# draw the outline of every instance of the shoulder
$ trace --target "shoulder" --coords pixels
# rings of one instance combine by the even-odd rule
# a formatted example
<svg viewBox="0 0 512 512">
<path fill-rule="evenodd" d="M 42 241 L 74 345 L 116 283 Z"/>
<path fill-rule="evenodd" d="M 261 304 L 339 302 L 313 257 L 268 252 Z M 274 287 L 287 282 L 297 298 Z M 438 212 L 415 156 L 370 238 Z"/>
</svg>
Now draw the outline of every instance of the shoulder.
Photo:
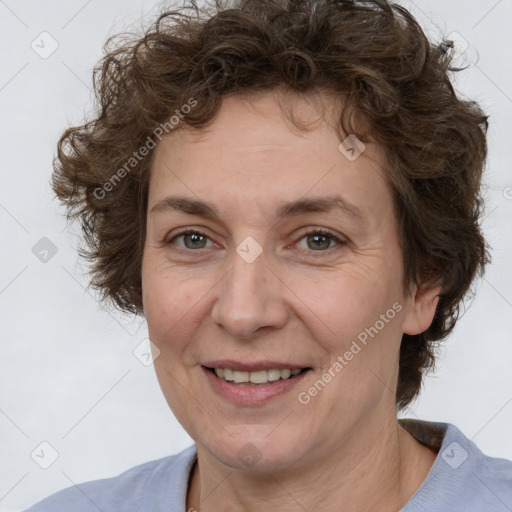
<svg viewBox="0 0 512 512">
<path fill-rule="evenodd" d="M 460 490 L 469 502 L 470 497 L 477 502 L 490 505 L 490 510 L 501 510 L 500 506 L 509 512 L 512 508 L 512 461 L 504 458 L 492 457 L 482 452 L 475 442 L 468 438 L 457 428 L 453 425 L 448 425 L 447 434 L 439 454 L 444 464 L 445 474 L 451 477 L 456 482 L 460 482 Z"/>
<path fill-rule="evenodd" d="M 432 431 L 431 443 L 427 442 L 427 435 L 420 440 L 433 448 L 440 439 L 437 458 L 428 476 L 416 493 L 402 510 L 406 511 L 439 512 L 447 510 L 454 512 L 480 512 L 484 511 L 507 512 L 512 511 L 512 461 L 502 458 L 492 457 L 483 453 L 476 444 L 452 424 L 427 422 L 414 422 L 425 429 Z"/>
<path fill-rule="evenodd" d="M 188 472 L 195 458 L 196 450 L 194 445 L 187 448 L 180 453 L 138 465 L 114 477 L 80 483 L 64 489 L 46 498 L 29 508 L 25 512 L 75 512 L 96 512 L 100 510 L 122 510 L 128 512 L 150 509 L 155 511 L 160 510 L 157 506 L 157 500 L 167 501 L 167 508 L 172 501 L 181 499 L 181 494 L 185 493 Z M 164 510 L 173 511 L 168 508 Z"/>
<path fill-rule="evenodd" d="M 512 510 L 512 461 L 507 459 L 488 456 L 479 451 L 472 450 L 472 454 L 475 458 L 474 464 L 470 464 L 471 473 L 467 480 L 473 489 L 466 490 L 476 498 L 478 496 L 485 497 L 485 503 L 493 506 L 492 510 L 499 510 L 508 511 Z"/>
</svg>

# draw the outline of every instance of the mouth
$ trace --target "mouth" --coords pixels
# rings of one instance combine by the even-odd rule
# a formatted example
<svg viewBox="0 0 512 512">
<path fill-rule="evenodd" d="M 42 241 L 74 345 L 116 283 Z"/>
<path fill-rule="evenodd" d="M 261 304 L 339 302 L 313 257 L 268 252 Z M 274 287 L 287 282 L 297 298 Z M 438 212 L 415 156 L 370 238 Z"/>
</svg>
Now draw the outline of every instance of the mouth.
<svg viewBox="0 0 512 512">
<path fill-rule="evenodd" d="M 260 369 L 251 371 L 232 368 L 228 365 L 216 366 L 201 365 L 201 369 L 206 377 L 210 389 L 219 397 L 233 404 L 247 406 L 263 405 L 280 397 L 286 396 L 295 388 L 314 370 L 310 367 L 275 368 L 279 365 L 272 365 L 266 369 Z"/>
<path fill-rule="evenodd" d="M 218 378 L 235 385 L 262 386 L 266 386 L 282 380 L 291 380 L 312 369 L 311 367 L 299 368 L 274 368 L 252 371 L 236 370 L 232 368 L 216 367 L 212 367 L 202 366 L 208 371 L 213 374 Z"/>
</svg>

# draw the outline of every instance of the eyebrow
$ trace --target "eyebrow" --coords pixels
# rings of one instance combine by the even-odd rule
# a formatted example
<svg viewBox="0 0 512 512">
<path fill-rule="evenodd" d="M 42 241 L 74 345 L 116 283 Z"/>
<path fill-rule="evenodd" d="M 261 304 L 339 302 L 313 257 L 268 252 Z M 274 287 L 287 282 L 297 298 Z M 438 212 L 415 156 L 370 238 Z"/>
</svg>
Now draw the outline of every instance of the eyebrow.
<svg viewBox="0 0 512 512">
<path fill-rule="evenodd" d="M 288 217 L 297 216 L 306 213 L 327 213 L 333 210 L 338 210 L 357 221 L 365 222 L 366 218 L 362 209 L 358 207 L 340 195 L 327 197 L 301 199 L 282 204 L 277 211 L 276 216 L 280 220 Z M 181 196 L 170 196 L 159 201 L 151 208 L 150 215 L 158 212 L 179 211 L 184 213 L 214 220 L 222 223 L 220 211 L 213 204 L 200 200 L 193 199 Z"/>
</svg>

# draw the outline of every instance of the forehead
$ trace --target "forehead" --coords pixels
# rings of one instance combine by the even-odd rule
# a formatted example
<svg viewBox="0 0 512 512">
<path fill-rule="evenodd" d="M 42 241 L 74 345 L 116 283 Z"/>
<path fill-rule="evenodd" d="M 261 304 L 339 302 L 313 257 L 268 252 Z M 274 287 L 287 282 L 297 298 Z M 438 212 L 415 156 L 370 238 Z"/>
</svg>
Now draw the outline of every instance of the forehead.
<svg viewBox="0 0 512 512">
<path fill-rule="evenodd" d="M 170 194 L 205 200 L 222 208 L 244 204 L 247 210 L 255 203 L 283 213 L 286 202 L 328 195 L 333 198 L 336 192 L 362 212 L 373 209 L 376 213 L 392 200 L 385 181 L 383 168 L 384 160 L 383 153 L 377 145 L 366 143 L 364 152 L 352 162 L 339 149 L 340 141 L 335 128 L 336 117 L 325 102 L 309 98 L 293 98 L 289 105 L 293 116 L 310 129 L 300 130 L 288 119 L 275 95 L 266 94 L 250 98 L 232 97 L 225 99 L 216 117 L 207 128 L 196 130 L 182 129 L 167 135 L 156 148 L 151 169 L 149 209 Z"/>
</svg>

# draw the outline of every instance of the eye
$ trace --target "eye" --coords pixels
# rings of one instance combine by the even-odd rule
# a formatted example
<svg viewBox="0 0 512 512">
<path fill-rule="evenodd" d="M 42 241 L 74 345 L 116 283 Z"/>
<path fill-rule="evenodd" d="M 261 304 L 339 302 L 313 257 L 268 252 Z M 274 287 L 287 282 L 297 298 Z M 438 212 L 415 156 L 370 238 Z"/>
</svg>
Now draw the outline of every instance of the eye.
<svg viewBox="0 0 512 512">
<path fill-rule="evenodd" d="M 321 229 L 309 229 L 300 239 L 301 242 L 304 238 L 306 241 L 306 247 L 310 249 L 314 252 L 326 252 L 326 250 L 331 248 L 331 242 L 335 242 L 339 245 L 344 245 L 346 241 L 342 240 L 333 233 L 327 230 Z"/>
<path fill-rule="evenodd" d="M 306 240 L 306 247 L 312 250 L 307 252 L 326 252 L 326 250 L 331 248 L 332 242 L 334 242 L 338 245 L 344 245 L 346 242 L 328 230 L 320 229 L 309 229 L 298 241 Z M 176 244 L 180 248 L 186 251 L 192 251 L 206 248 L 209 239 L 207 235 L 199 231 L 191 229 L 187 229 L 176 234 L 166 244 L 173 244 L 177 239 L 182 239 L 184 246 L 180 244 Z"/>
<path fill-rule="evenodd" d="M 177 234 L 171 239 L 166 243 L 171 244 L 176 240 L 182 238 L 184 243 L 184 247 L 178 244 L 177 244 L 181 249 L 188 250 L 192 250 L 201 249 L 205 248 L 206 241 L 210 239 L 204 233 L 191 229 L 187 229 Z"/>
</svg>

